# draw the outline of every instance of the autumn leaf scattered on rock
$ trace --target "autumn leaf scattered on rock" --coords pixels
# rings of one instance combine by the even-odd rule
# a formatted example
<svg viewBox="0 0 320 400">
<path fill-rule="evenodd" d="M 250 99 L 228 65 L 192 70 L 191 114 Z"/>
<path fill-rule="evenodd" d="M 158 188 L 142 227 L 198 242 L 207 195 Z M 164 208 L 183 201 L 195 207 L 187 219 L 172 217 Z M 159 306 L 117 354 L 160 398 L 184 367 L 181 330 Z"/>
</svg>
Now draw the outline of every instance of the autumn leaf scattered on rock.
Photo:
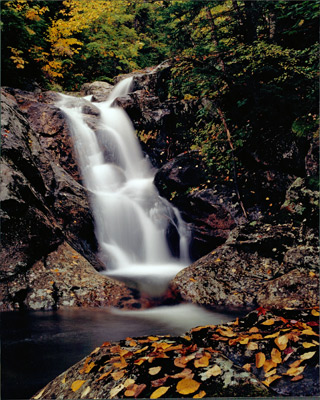
<svg viewBox="0 0 320 400">
<path fill-rule="evenodd" d="M 150 395 L 150 399 L 156 399 L 161 397 L 167 392 L 170 387 L 162 386 L 157 389 Z"/>
<path fill-rule="evenodd" d="M 185 378 L 178 382 L 178 383 L 176 387 L 176 391 L 181 394 L 185 395 L 193 393 L 199 389 L 200 385 L 200 383 L 192 379 L 188 378 Z"/>
</svg>

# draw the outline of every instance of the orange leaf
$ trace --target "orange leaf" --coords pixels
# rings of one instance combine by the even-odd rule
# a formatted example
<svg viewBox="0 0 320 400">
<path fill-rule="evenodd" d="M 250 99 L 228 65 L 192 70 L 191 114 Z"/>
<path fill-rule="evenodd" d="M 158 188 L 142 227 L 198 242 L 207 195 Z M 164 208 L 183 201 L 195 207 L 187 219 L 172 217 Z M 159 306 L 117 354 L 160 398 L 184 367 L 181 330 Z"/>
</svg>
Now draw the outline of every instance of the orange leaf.
<svg viewBox="0 0 320 400">
<path fill-rule="evenodd" d="M 129 386 L 128 386 L 126 391 L 125 391 L 124 395 L 128 397 L 134 397 L 134 398 L 138 397 L 141 392 L 146 388 L 146 385 L 144 384 L 136 385 L 138 384 L 133 384 Z"/>
<path fill-rule="evenodd" d="M 197 368 L 201 367 L 205 367 L 209 365 L 209 359 L 212 357 L 204 356 L 199 359 L 196 359 L 194 362 L 195 367 Z"/>
<path fill-rule="evenodd" d="M 117 368 L 122 369 L 126 367 L 128 365 L 123 357 L 121 357 L 120 360 L 120 362 L 118 362 L 114 363 L 114 367 Z"/>
<path fill-rule="evenodd" d="M 264 338 L 266 339 L 279 337 L 278 336 L 280 335 L 280 331 L 277 332 L 273 333 L 275 334 L 266 335 Z"/>
<path fill-rule="evenodd" d="M 157 341 L 160 339 L 158 337 L 152 336 L 148 336 L 148 339 L 152 341 Z"/>
<path fill-rule="evenodd" d="M 276 345 L 277 345 L 280 350 L 285 350 L 287 346 L 288 341 L 288 337 L 287 335 L 283 335 L 278 337 L 274 340 L 274 341 Z"/>
<path fill-rule="evenodd" d="M 148 349 L 150 347 L 147 346 L 143 347 L 144 348 L 138 350 L 134 352 L 134 354 L 138 354 Z"/>
<path fill-rule="evenodd" d="M 296 375 L 298 376 L 293 376 L 295 377 L 291 378 L 291 381 L 298 381 L 304 378 L 304 376 L 302 375 Z"/>
<path fill-rule="evenodd" d="M 141 358 L 134 361 L 135 366 L 136 365 L 140 365 L 146 360 L 143 358 Z"/>
<path fill-rule="evenodd" d="M 293 368 L 299 367 L 301 363 L 303 360 L 300 359 L 295 361 L 292 363 L 288 365 Z"/>
<path fill-rule="evenodd" d="M 311 314 L 314 316 L 318 317 L 320 314 L 317 310 L 313 309 L 312 308 Z"/>
<path fill-rule="evenodd" d="M 185 368 L 185 367 L 189 360 L 187 357 L 183 356 L 179 357 L 178 357 L 174 359 L 174 365 L 181 368 Z"/>
<path fill-rule="evenodd" d="M 277 366 L 277 363 L 271 360 L 266 360 L 263 366 L 264 371 L 267 372 L 273 368 Z"/>
<path fill-rule="evenodd" d="M 259 368 L 263 366 L 266 360 L 265 354 L 261 352 L 260 352 L 255 355 L 256 363 L 256 367 Z"/>
<path fill-rule="evenodd" d="M 255 333 L 259 332 L 259 329 L 257 327 L 253 327 L 249 329 L 249 333 Z"/>
<path fill-rule="evenodd" d="M 216 331 L 222 335 L 222 336 L 229 337 L 235 337 L 236 335 L 233 331 L 228 329 L 229 330 L 225 329 L 217 329 Z"/>
<path fill-rule="evenodd" d="M 75 392 L 87 381 L 85 380 L 77 380 L 73 382 L 71 386 L 72 391 Z"/>
<path fill-rule="evenodd" d="M 193 398 L 202 398 L 206 396 L 206 392 L 202 390 L 200 392 L 193 396 Z"/>
<path fill-rule="evenodd" d="M 199 389 L 200 385 L 200 383 L 192 379 L 188 378 L 185 378 L 178 382 L 178 383 L 176 387 L 176 391 L 180 394 L 186 395 L 192 393 L 193 393 Z"/>
<path fill-rule="evenodd" d="M 160 378 L 156 380 L 151 381 L 151 386 L 154 387 L 158 387 L 163 385 L 169 377 L 169 375 L 164 376 L 166 377 Z"/>
<path fill-rule="evenodd" d="M 272 361 L 278 364 L 282 362 L 281 353 L 278 349 L 274 348 L 273 348 L 271 352 L 271 357 Z"/>
<path fill-rule="evenodd" d="M 242 368 L 249 372 L 251 371 L 251 365 L 252 364 L 248 363 L 244 365 L 243 364 Z"/>
<path fill-rule="evenodd" d="M 100 378 L 96 380 L 99 381 L 105 378 L 109 375 L 110 375 L 111 371 L 111 370 L 103 374 L 99 377 Z"/>
<path fill-rule="evenodd" d="M 160 397 L 167 392 L 170 387 L 167 387 L 163 386 L 157 389 L 150 395 L 150 399 L 156 399 Z"/>
</svg>

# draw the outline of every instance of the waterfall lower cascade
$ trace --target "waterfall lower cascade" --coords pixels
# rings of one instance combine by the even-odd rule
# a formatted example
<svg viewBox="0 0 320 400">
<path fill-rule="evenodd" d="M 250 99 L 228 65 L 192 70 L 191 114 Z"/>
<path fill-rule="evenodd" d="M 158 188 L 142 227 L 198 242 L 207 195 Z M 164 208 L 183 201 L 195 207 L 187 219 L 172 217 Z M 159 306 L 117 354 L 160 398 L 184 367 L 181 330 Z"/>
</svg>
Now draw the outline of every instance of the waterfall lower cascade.
<svg viewBox="0 0 320 400">
<path fill-rule="evenodd" d="M 100 123 L 96 130 L 91 129 L 85 120 L 82 110 L 83 105 L 93 97 L 89 95 L 83 99 L 62 95 L 58 105 L 68 118 L 85 186 L 91 195 L 91 204 L 95 220 L 96 234 L 100 248 L 101 258 L 106 266 L 106 274 L 126 281 L 155 296 L 160 295 L 165 289 L 169 280 L 180 270 L 189 264 L 188 242 L 188 232 L 178 210 L 171 206 L 165 199 L 161 198 L 153 184 L 154 173 L 148 159 L 144 157 L 130 119 L 124 110 L 113 105 L 114 100 L 129 93 L 133 78 L 127 78 L 117 84 L 105 102 L 92 104 L 100 110 Z M 179 259 L 172 257 L 166 238 L 166 234 L 169 224 L 173 224 L 179 235 Z"/>
</svg>

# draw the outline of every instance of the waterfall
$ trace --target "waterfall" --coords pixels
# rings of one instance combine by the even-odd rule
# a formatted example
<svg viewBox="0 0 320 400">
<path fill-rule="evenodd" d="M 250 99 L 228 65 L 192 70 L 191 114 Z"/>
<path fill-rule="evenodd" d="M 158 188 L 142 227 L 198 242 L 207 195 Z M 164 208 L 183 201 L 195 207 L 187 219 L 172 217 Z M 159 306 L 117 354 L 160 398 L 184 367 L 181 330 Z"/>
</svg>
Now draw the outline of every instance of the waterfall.
<svg viewBox="0 0 320 400">
<path fill-rule="evenodd" d="M 177 209 L 159 195 L 153 183 L 154 172 L 147 158 L 143 154 L 131 121 L 123 109 L 113 106 L 114 98 L 128 94 L 132 85 L 132 78 L 127 78 L 117 84 L 105 102 L 93 104 L 100 110 L 100 123 L 95 131 L 87 125 L 81 110 L 84 103 L 91 100 L 90 95 L 83 99 L 77 99 L 71 96 L 61 95 L 61 100 L 58 105 L 67 117 L 78 157 L 84 183 L 91 196 L 91 204 L 95 220 L 96 235 L 100 248 L 100 256 L 106 267 L 106 274 L 135 284 L 141 289 L 156 295 L 160 295 L 172 277 L 189 263 L 188 245 L 189 241 L 188 231 Z M 180 259 L 172 257 L 166 238 L 166 234 L 169 224 L 174 224 L 180 237 Z"/>
</svg>

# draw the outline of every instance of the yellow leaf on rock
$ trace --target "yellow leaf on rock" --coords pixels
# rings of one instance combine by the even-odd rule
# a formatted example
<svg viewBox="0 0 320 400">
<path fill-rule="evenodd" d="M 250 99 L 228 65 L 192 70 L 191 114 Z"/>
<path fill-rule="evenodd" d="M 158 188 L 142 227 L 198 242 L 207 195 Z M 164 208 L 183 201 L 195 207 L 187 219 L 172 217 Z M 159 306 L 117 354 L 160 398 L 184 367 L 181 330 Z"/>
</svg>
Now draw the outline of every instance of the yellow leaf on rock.
<svg viewBox="0 0 320 400">
<path fill-rule="evenodd" d="M 314 316 L 318 317 L 320 314 L 317 310 L 313 309 L 312 308 L 311 314 Z"/>
<path fill-rule="evenodd" d="M 312 358 L 316 353 L 316 351 L 312 352 L 309 352 L 302 354 L 300 358 L 302 359 L 300 360 L 306 360 Z"/>
<path fill-rule="evenodd" d="M 294 376 L 291 380 L 292 381 L 298 381 L 304 378 L 304 376 L 302 375 L 296 375 L 298 376 Z"/>
<path fill-rule="evenodd" d="M 258 348 L 258 344 L 255 342 L 249 342 L 247 346 L 247 349 L 250 350 L 257 350 Z"/>
<path fill-rule="evenodd" d="M 121 384 L 115 387 L 110 390 L 110 398 L 112 398 L 116 396 L 117 396 L 118 393 L 124 389 L 124 384 Z"/>
<path fill-rule="evenodd" d="M 73 382 L 71 386 L 72 391 L 76 392 L 86 381 L 87 380 L 77 380 Z"/>
<path fill-rule="evenodd" d="M 265 380 L 261 382 L 266 385 L 267 386 L 268 386 L 273 382 L 276 380 L 281 378 L 282 377 L 278 375 L 274 375 L 269 377 Z"/>
<path fill-rule="evenodd" d="M 200 388 L 200 383 L 192 379 L 188 378 L 185 378 L 178 382 L 178 383 L 176 387 L 176 391 L 180 394 L 186 395 L 189 394 L 193 393 L 198 390 L 199 386 Z"/>
<path fill-rule="evenodd" d="M 248 344 L 248 343 L 250 339 L 251 338 L 248 337 L 241 339 L 239 343 L 242 344 Z"/>
<path fill-rule="evenodd" d="M 143 358 L 141 358 L 134 361 L 135 366 L 136 365 L 140 365 L 146 360 Z"/>
<path fill-rule="evenodd" d="M 263 369 L 266 373 L 267 372 L 273 368 L 277 366 L 277 363 L 271 360 L 266 360 L 263 366 Z"/>
<path fill-rule="evenodd" d="M 284 335 L 277 337 L 274 342 L 275 342 L 275 343 L 278 347 L 281 350 L 285 350 L 287 346 L 288 340 L 288 339 L 287 335 Z"/>
<path fill-rule="evenodd" d="M 299 367 L 301 363 L 303 360 L 300 359 L 295 361 L 292 363 L 288 365 L 293 368 Z"/>
<path fill-rule="evenodd" d="M 279 349 L 273 348 L 271 352 L 271 357 L 272 361 L 278 364 L 282 362 L 281 352 L 278 350 Z"/>
<path fill-rule="evenodd" d="M 125 389 L 126 388 L 131 385 L 135 383 L 135 381 L 136 380 L 130 378 L 126 379 L 126 380 L 123 385 L 124 385 Z"/>
<path fill-rule="evenodd" d="M 98 381 L 99 381 L 105 378 L 110 375 L 111 371 L 111 370 L 101 375 L 97 380 Z"/>
<path fill-rule="evenodd" d="M 259 329 L 257 327 L 253 327 L 249 329 L 249 333 L 255 333 L 259 332 Z"/>
<path fill-rule="evenodd" d="M 155 375 L 159 373 L 162 367 L 160 366 L 155 367 L 149 368 L 148 372 L 149 372 L 150 375 Z"/>
<path fill-rule="evenodd" d="M 278 336 L 280 335 L 280 331 L 276 332 L 273 334 L 268 335 L 263 338 L 268 339 L 279 337 Z"/>
<path fill-rule="evenodd" d="M 249 372 L 251 371 L 251 365 L 252 364 L 248 363 L 244 365 L 243 364 L 242 368 Z"/>
<path fill-rule="evenodd" d="M 159 339 L 159 337 L 152 336 L 148 336 L 148 339 L 152 341 L 158 341 Z"/>
<path fill-rule="evenodd" d="M 310 335 L 319 336 L 319 334 L 318 334 L 311 329 L 306 329 L 302 331 L 301 334 Z"/>
<path fill-rule="evenodd" d="M 162 386 L 157 389 L 150 395 L 150 399 L 156 399 L 160 397 L 167 392 L 170 387 Z"/>
<path fill-rule="evenodd" d="M 305 366 L 301 366 L 303 367 L 293 367 L 289 368 L 285 374 L 285 375 L 294 376 L 300 375 L 304 370 L 305 368 Z"/>
<path fill-rule="evenodd" d="M 277 370 L 275 367 L 274 369 L 272 369 L 269 371 L 265 373 L 265 378 L 267 378 L 271 376 L 276 374 Z"/>
<path fill-rule="evenodd" d="M 134 352 L 134 354 L 138 354 L 148 349 L 150 347 L 147 346 L 143 347 L 144 348 L 138 350 Z"/>
<path fill-rule="evenodd" d="M 269 319 L 263 322 L 262 325 L 264 325 L 268 326 L 273 325 L 275 321 L 274 321 L 273 317 L 272 319 Z"/>
<path fill-rule="evenodd" d="M 111 373 L 112 378 L 116 381 L 117 380 L 121 379 L 124 375 L 126 371 L 127 370 L 121 370 L 123 371 L 118 371 Z"/>
<path fill-rule="evenodd" d="M 193 396 L 193 398 L 202 398 L 206 396 L 206 392 L 202 390 L 200 392 Z"/>
<path fill-rule="evenodd" d="M 221 334 L 222 336 L 229 337 L 235 337 L 236 335 L 233 331 L 228 329 L 229 330 L 225 329 L 217 329 L 217 332 Z"/>
<path fill-rule="evenodd" d="M 265 354 L 261 352 L 260 352 L 255 355 L 256 365 L 256 367 L 259 368 L 263 366 L 266 360 Z"/>
<path fill-rule="evenodd" d="M 210 357 L 206 356 L 201 357 L 200 359 L 196 359 L 194 362 L 195 367 L 197 368 L 201 367 L 205 367 L 209 365 L 209 361 Z"/>
<path fill-rule="evenodd" d="M 65 384 L 66 382 L 66 375 L 61 381 L 62 384 Z"/>
<path fill-rule="evenodd" d="M 302 344 L 304 348 L 308 348 L 316 346 L 315 344 L 306 342 L 303 342 Z"/>
</svg>

